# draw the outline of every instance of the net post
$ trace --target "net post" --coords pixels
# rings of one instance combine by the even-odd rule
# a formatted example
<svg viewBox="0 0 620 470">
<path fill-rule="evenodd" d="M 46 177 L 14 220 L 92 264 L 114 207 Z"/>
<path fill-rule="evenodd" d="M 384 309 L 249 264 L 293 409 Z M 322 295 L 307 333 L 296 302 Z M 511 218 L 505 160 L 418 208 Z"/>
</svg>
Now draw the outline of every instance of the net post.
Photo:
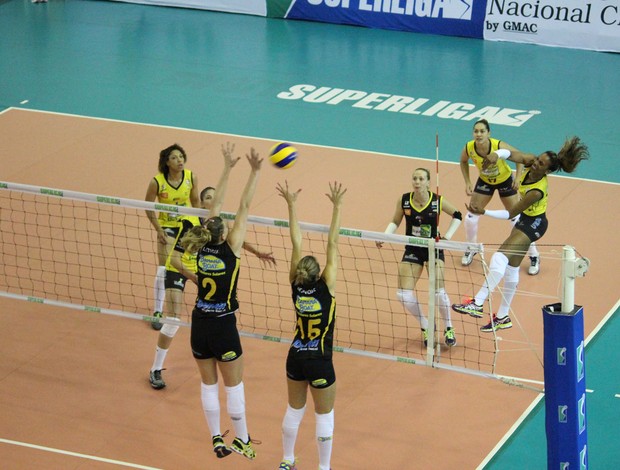
<svg viewBox="0 0 620 470">
<path fill-rule="evenodd" d="M 575 249 L 569 246 L 563 246 L 562 269 L 562 305 L 561 312 L 571 312 L 574 308 L 574 294 L 575 276 L 571 275 L 574 271 L 574 266 L 576 258 Z"/>
<path fill-rule="evenodd" d="M 565 245 L 562 270 L 563 280 L 562 302 L 543 306 L 544 340 L 544 367 L 547 452 L 547 469 L 588 468 L 586 412 L 586 391 L 583 307 L 574 304 L 574 286 L 575 276 L 584 274 L 578 268 L 581 260 L 576 260 L 574 248 Z"/>
</svg>

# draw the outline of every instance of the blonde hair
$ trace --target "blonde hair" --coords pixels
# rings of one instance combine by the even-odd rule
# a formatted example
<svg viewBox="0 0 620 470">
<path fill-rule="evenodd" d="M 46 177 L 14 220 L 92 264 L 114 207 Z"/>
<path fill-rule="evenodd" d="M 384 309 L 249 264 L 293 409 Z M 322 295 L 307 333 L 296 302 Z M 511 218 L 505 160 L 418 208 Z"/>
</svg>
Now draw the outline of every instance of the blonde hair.
<svg viewBox="0 0 620 470">
<path fill-rule="evenodd" d="M 302 258 L 298 263 L 296 268 L 295 275 L 293 283 L 297 285 L 306 285 L 315 282 L 319 279 L 320 272 L 320 268 L 319 264 L 317 260 L 314 256 L 309 255 Z"/>
<path fill-rule="evenodd" d="M 224 222 L 222 218 L 218 216 L 207 219 L 207 220 L 203 226 L 192 227 L 181 239 L 180 243 L 183 248 L 191 253 L 195 253 L 206 244 L 209 244 L 214 241 L 216 242 L 220 240 L 224 232 Z"/>
<path fill-rule="evenodd" d="M 192 227 L 181 239 L 180 243 L 182 247 L 186 250 L 191 253 L 195 253 L 206 244 L 211 242 L 212 236 L 210 232 L 205 228 L 201 226 Z"/>
</svg>

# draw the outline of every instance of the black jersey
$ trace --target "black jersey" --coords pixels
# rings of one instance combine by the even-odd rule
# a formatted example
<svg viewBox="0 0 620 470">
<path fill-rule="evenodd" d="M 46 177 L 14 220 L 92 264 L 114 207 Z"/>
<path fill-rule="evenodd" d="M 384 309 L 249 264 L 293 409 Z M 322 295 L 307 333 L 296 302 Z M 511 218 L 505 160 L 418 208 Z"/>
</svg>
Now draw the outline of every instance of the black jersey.
<svg viewBox="0 0 620 470">
<path fill-rule="evenodd" d="M 296 325 L 295 336 L 290 348 L 296 353 L 307 356 L 326 357 L 331 357 L 332 353 L 336 308 L 335 297 L 331 295 L 325 281 L 321 278 L 317 282 L 307 286 L 292 284 L 292 298 L 296 313 Z"/>
<path fill-rule="evenodd" d="M 413 206 L 413 198 L 414 192 L 402 194 L 401 208 L 402 207 L 406 222 L 406 235 L 425 238 L 437 238 L 438 215 L 441 210 L 442 196 L 429 192 L 431 196 L 425 206 L 419 210 Z"/>
<path fill-rule="evenodd" d="M 238 309 L 237 290 L 237 284 L 240 264 L 240 260 L 234 253 L 226 241 L 218 245 L 207 244 L 200 249 L 197 256 L 198 292 L 195 311 L 210 317 L 217 317 L 234 312 Z"/>
</svg>

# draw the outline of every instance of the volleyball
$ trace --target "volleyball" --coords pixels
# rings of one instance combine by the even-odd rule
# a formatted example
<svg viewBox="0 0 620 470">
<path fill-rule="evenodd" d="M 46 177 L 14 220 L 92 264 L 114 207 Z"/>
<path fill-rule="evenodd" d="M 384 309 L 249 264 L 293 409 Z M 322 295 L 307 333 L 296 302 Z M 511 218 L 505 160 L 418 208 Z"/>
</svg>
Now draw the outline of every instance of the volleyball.
<svg viewBox="0 0 620 470">
<path fill-rule="evenodd" d="M 280 142 L 273 146 L 270 150 L 269 154 L 269 158 L 272 164 L 276 167 L 280 169 L 287 169 L 294 165 L 297 159 L 297 149 L 288 143 Z"/>
</svg>

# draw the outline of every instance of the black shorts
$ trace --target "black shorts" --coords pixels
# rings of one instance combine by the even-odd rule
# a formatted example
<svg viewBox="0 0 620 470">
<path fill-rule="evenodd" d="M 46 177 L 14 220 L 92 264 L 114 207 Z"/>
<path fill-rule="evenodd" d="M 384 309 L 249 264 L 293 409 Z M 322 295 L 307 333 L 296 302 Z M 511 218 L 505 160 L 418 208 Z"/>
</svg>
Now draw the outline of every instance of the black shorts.
<svg viewBox="0 0 620 470">
<path fill-rule="evenodd" d="M 206 317 L 201 313 L 197 315 L 195 309 L 192 315 L 191 335 L 190 339 L 193 357 L 197 359 L 207 359 L 214 358 L 219 361 L 224 362 L 234 361 L 243 354 L 239 335 L 236 324 L 236 317 L 234 313 L 227 314 L 221 317 Z"/>
<path fill-rule="evenodd" d="M 429 256 L 428 249 L 423 247 L 407 245 L 401 261 L 422 265 L 423 266 L 428 260 Z M 445 262 L 444 250 L 435 250 L 438 252 L 435 259 L 439 259 Z"/>
<path fill-rule="evenodd" d="M 491 196 L 497 190 L 501 198 L 515 195 L 518 192 L 512 186 L 514 181 L 512 175 L 508 179 L 501 183 L 497 184 L 491 184 L 487 183 L 480 178 L 477 179 L 474 191 L 475 193 Z"/>
<path fill-rule="evenodd" d="M 318 357 L 311 357 L 298 353 L 291 349 L 289 352 L 286 363 L 286 373 L 288 378 L 295 381 L 307 381 L 311 387 L 319 389 L 326 388 L 335 383 L 336 379 L 332 358 Z"/>
<path fill-rule="evenodd" d="M 548 226 L 548 220 L 545 213 L 538 216 L 528 216 L 522 213 L 514 227 L 522 232 L 533 242 L 541 238 L 546 233 Z"/>
<path fill-rule="evenodd" d="M 163 226 L 162 228 L 166 235 L 167 236 L 176 239 L 177 235 L 178 235 L 181 227 L 179 225 L 176 225 L 172 226 Z"/>
<path fill-rule="evenodd" d="M 186 277 L 181 274 L 177 272 L 170 271 L 166 271 L 165 282 L 165 289 L 177 289 L 181 291 L 184 291 L 187 279 Z"/>
</svg>

